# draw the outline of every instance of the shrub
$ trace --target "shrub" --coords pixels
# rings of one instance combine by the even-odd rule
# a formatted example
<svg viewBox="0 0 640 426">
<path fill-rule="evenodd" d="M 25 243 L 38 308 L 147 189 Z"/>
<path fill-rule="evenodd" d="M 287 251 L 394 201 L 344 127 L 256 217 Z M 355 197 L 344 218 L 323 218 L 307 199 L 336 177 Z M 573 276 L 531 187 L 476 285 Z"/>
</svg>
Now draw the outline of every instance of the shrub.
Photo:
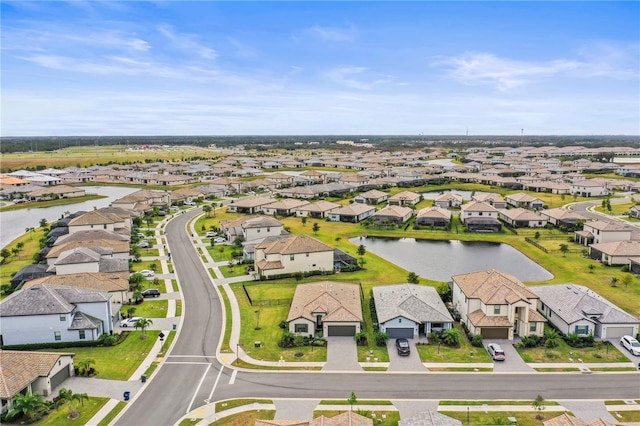
<svg viewBox="0 0 640 426">
<path fill-rule="evenodd" d="M 483 339 L 482 335 L 478 334 L 477 334 L 473 336 L 471 340 L 471 345 L 475 347 L 482 348 L 483 346 Z"/>
<path fill-rule="evenodd" d="M 116 344 L 117 340 L 115 336 L 111 335 L 106 337 L 105 337 L 102 342 L 104 346 L 113 346 Z"/>
<path fill-rule="evenodd" d="M 523 347 L 528 348 L 533 348 L 538 346 L 541 342 L 541 337 L 536 335 L 528 335 L 530 336 L 525 336 L 521 338 L 521 342 Z"/>
<path fill-rule="evenodd" d="M 368 344 L 367 334 L 364 332 L 360 332 L 354 335 L 354 339 L 359 346 L 367 346 Z"/>
<path fill-rule="evenodd" d="M 287 329 L 287 322 L 283 320 L 279 323 L 279 327 L 282 329 Z"/>
<path fill-rule="evenodd" d="M 374 337 L 376 345 L 377 346 L 386 346 L 386 344 L 389 338 L 388 334 L 383 332 L 376 332 Z"/>
<path fill-rule="evenodd" d="M 458 329 L 452 328 L 447 330 L 442 333 L 442 340 L 446 345 L 454 347 L 458 347 L 460 343 L 461 335 L 461 334 Z"/>
<path fill-rule="evenodd" d="M 278 342 L 279 347 L 284 348 L 290 348 L 294 346 L 295 338 L 295 334 L 288 331 L 285 331 L 279 343 Z"/>
</svg>

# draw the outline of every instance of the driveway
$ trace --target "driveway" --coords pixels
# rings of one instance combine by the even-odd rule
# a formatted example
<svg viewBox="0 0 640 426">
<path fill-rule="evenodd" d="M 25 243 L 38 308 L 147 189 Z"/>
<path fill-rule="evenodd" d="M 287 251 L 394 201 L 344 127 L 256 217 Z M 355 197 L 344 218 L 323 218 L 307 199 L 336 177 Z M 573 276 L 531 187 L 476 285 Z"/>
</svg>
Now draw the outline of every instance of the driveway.
<svg viewBox="0 0 640 426">
<path fill-rule="evenodd" d="M 408 339 L 411 350 L 410 356 L 402 356 L 398 355 L 395 345 L 395 339 L 389 339 L 387 342 L 387 349 L 389 354 L 390 362 L 387 371 L 396 372 L 404 371 L 413 372 L 423 372 L 427 371 L 420 359 L 417 349 L 416 349 L 414 340 Z"/>
<path fill-rule="evenodd" d="M 619 338 L 616 338 L 612 339 L 606 339 L 614 346 L 632 362 L 637 366 L 640 366 L 640 356 L 635 356 L 629 351 L 621 345 L 620 340 Z"/>
<path fill-rule="evenodd" d="M 357 349 L 355 340 L 351 337 L 346 336 L 344 337 L 327 337 L 327 361 L 322 370 L 325 371 L 363 371 L 357 360 Z"/>
<path fill-rule="evenodd" d="M 506 357 L 505 361 L 494 361 L 494 372 L 526 372 L 530 373 L 534 371 L 534 369 L 525 363 L 516 350 L 513 345 L 513 341 L 508 340 L 492 339 L 490 340 L 485 340 L 484 342 L 485 351 L 488 344 L 493 343 L 499 344 L 504 350 Z"/>
</svg>

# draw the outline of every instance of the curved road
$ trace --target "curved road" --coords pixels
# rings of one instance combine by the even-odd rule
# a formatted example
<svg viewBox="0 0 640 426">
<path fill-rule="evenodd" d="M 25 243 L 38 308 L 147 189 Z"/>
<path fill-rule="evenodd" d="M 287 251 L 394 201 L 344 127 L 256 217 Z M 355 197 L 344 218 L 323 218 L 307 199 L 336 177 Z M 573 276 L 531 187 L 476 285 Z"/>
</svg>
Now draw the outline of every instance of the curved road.
<svg viewBox="0 0 640 426">
<path fill-rule="evenodd" d="M 200 211 L 195 211 L 176 217 L 166 227 L 167 237 L 183 294 L 184 306 L 180 333 L 171 352 L 163 365 L 139 395 L 130 404 L 116 424 L 121 425 L 172 425 L 188 412 L 213 401 L 229 398 L 306 398 L 325 399 L 346 398 L 353 390 L 361 399 L 528 399 L 533 400 L 539 393 L 548 399 L 640 399 L 640 389 L 637 373 L 609 374 L 576 374 L 546 373 L 507 374 L 485 373 L 404 373 L 370 372 L 366 373 L 310 372 L 240 371 L 234 376 L 232 370 L 222 365 L 215 357 L 222 327 L 221 304 L 207 271 L 203 266 L 186 230 L 186 223 Z"/>
</svg>

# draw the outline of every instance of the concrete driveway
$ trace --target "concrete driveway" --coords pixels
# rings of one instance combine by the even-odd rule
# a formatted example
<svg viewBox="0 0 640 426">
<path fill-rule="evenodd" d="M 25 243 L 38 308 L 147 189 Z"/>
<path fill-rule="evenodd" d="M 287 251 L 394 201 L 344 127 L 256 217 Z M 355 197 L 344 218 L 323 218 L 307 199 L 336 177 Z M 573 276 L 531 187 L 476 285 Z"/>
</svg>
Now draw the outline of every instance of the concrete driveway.
<svg viewBox="0 0 640 426">
<path fill-rule="evenodd" d="M 494 361 L 494 372 L 532 372 L 535 370 L 524 362 L 514 347 L 512 341 L 509 340 L 493 339 L 483 341 L 485 349 L 485 351 L 488 344 L 493 343 L 499 344 L 504 350 L 506 357 L 505 361 Z"/>
<path fill-rule="evenodd" d="M 362 369 L 358 362 L 357 355 L 357 347 L 354 338 L 349 336 L 339 337 L 327 337 L 327 361 L 322 370 L 325 371 L 362 371 Z"/>
<path fill-rule="evenodd" d="M 398 355 L 395 345 L 395 339 L 389 339 L 387 342 L 387 349 L 389 354 L 390 362 L 387 371 L 398 372 L 402 371 L 415 372 L 422 372 L 427 371 L 420 359 L 417 349 L 416 349 L 414 340 L 408 339 L 411 350 L 411 354 L 408 356 L 402 356 Z"/>
<path fill-rule="evenodd" d="M 614 346 L 632 362 L 637 366 L 640 366 L 640 356 L 635 356 L 629 351 L 621 345 L 620 340 L 619 338 L 615 338 L 611 339 L 606 339 Z"/>
</svg>

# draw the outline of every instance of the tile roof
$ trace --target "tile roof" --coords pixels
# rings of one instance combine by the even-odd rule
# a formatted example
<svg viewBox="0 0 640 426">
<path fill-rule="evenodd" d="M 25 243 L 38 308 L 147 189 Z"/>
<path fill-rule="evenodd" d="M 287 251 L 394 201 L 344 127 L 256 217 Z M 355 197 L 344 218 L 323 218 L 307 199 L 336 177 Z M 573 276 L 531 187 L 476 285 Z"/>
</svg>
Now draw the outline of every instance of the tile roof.
<svg viewBox="0 0 640 426">
<path fill-rule="evenodd" d="M 562 208 L 556 208 L 552 209 L 548 209 L 540 211 L 540 215 L 547 216 L 553 218 L 557 220 L 565 220 L 569 219 L 578 220 L 585 220 L 588 218 L 584 216 L 571 210 L 566 209 Z"/>
<path fill-rule="evenodd" d="M 602 231 L 630 231 L 626 224 L 618 223 L 620 222 L 607 222 L 598 220 L 594 221 L 585 222 L 584 227 L 588 227 Z"/>
<path fill-rule="evenodd" d="M 418 323 L 425 322 L 454 322 L 450 314 L 436 290 L 433 287 L 406 283 L 408 284 L 400 284 L 374 287 L 373 292 L 378 320 L 382 323 L 401 316 Z"/>
<path fill-rule="evenodd" d="M 374 210 L 375 212 L 375 207 L 363 204 L 357 203 L 352 203 L 352 204 L 333 210 L 330 214 L 335 214 L 348 216 L 352 215 L 357 216 L 369 211 Z"/>
<path fill-rule="evenodd" d="M 358 284 L 352 284 L 328 281 L 304 284 L 299 284 L 296 289 L 287 320 L 290 321 L 302 317 L 316 322 L 315 312 L 324 312 L 326 315 L 324 320 L 329 321 L 343 321 L 347 322 L 358 321 L 362 321 L 362 312 L 359 288 Z"/>
<path fill-rule="evenodd" d="M 37 352 L 5 350 L 0 350 L 0 398 L 4 399 L 8 399 L 12 397 L 17 393 L 21 391 L 39 377 L 45 377 L 49 375 L 52 369 L 57 363 L 61 356 L 74 356 L 74 354 L 68 353 Z"/>
<path fill-rule="evenodd" d="M 265 254 L 271 254 L 276 253 L 284 255 L 288 254 L 307 253 L 316 252 L 333 251 L 332 247 L 316 239 L 306 235 L 302 234 L 270 242 L 266 241 L 255 246 L 255 250 L 263 249 Z"/>
<path fill-rule="evenodd" d="M 461 212 L 498 212 L 498 210 L 489 204 L 484 202 L 474 201 L 461 205 Z"/>
<path fill-rule="evenodd" d="M 468 319 L 474 326 L 479 327 L 509 327 L 513 326 L 512 322 L 508 318 L 507 316 L 492 316 L 486 315 L 486 313 L 479 309 L 472 312 L 467 315 Z"/>
<path fill-rule="evenodd" d="M 412 215 L 413 210 L 409 207 L 389 205 L 374 213 L 373 217 L 388 216 L 392 217 L 403 218 L 408 215 Z"/>
<path fill-rule="evenodd" d="M 269 197 L 261 196 L 257 195 L 259 196 L 254 196 L 242 198 L 237 200 L 233 201 L 231 205 L 244 208 L 256 207 L 266 205 L 277 201 L 279 200 Z"/>
<path fill-rule="evenodd" d="M 442 218 L 450 220 L 452 215 L 451 211 L 435 206 L 429 207 L 419 210 L 416 217 L 419 218 L 423 217 L 438 218 Z"/>
<path fill-rule="evenodd" d="M 36 284 L 27 289 L 16 292 L 12 294 L 0 303 L 0 317 L 39 315 L 64 314 L 72 312 L 76 308 L 75 303 L 107 302 L 111 296 L 94 290 L 62 286 L 56 286 L 45 284 Z"/>
<path fill-rule="evenodd" d="M 630 257 L 640 256 L 640 241 L 634 241 L 625 240 L 623 241 L 618 241 L 605 243 L 591 244 L 590 247 L 608 255 L 615 256 L 625 256 Z"/>
<path fill-rule="evenodd" d="M 300 211 L 319 212 L 325 212 L 333 210 L 342 206 L 339 204 L 327 201 L 322 200 L 314 203 L 310 203 L 299 207 L 296 209 Z"/>
<path fill-rule="evenodd" d="M 123 219 L 116 217 L 112 214 L 100 213 L 96 211 L 90 211 L 80 216 L 75 218 L 69 222 L 69 226 L 77 226 L 103 224 L 111 224 L 116 223 L 121 221 Z"/>
<path fill-rule="evenodd" d="M 477 298 L 486 304 L 512 304 L 519 300 L 537 299 L 538 297 L 513 275 L 498 271 L 494 269 L 487 270 L 452 276 L 453 281 L 457 284 L 468 298 Z"/>
<path fill-rule="evenodd" d="M 64 286 L 91 289 L 98 291 L 108 292 L 117 291 L 128 291 L 129 287 L 129 274 L 127 270 L 126 272 L 106 273 L 88 273 L 90 272 L 59 275 L 53 275 L 32 280 L 24 284 L 23 289 L 26 289 L 35 285 L 42 284 L 47 284 L 55 286 Z"/>
<path fill-rule="evenodd" d="M 512 220 L 539 221 L 547 220 L 537 213 L 521 208 L 510 209 L 501 211 L 502 215 Z"/>
<path fill-rule="evenodd" d="M 95 230 L 87 230 L 79 231 L 59 237 L 55 242 L 54 247 L 71 242 L 78 241 L 84 241 L 99 240 L 103 239 L 117 241 L 126 241 L 128 245 L 130 237 L 116 232 L 102 229 L 97 229 Z"/>
<path fill-rule="evenodd" d="M 64 252 L 79 247 L 86 247 L 96 252 L 98 248 L 109 249 L 110 253 L 129 253 L 129 241 L 124 241 L 101 239 L 97 239 L 95 240 L 90 240 L 72 241 L 55 245 L 47 254 L 45 258 L 57 258 Z"/>
</svg>

